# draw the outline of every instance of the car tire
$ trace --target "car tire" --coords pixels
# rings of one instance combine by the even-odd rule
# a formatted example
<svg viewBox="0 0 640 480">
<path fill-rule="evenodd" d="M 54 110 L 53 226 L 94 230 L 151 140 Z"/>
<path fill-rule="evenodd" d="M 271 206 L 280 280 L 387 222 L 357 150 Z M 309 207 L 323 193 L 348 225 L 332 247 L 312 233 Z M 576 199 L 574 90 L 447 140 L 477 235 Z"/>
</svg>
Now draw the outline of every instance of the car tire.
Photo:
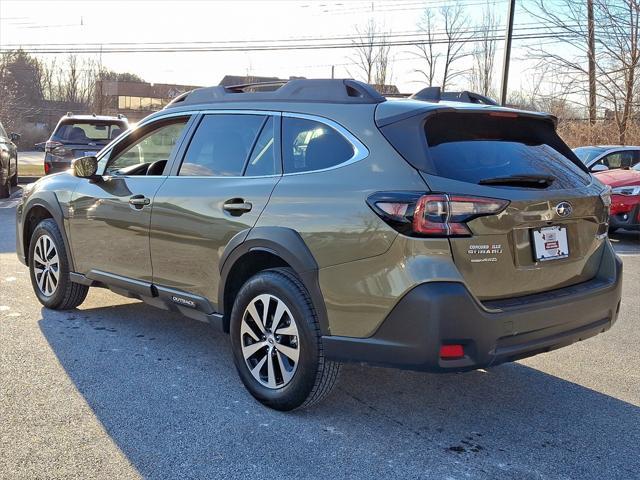
<svg viewBox="0 0 640 480">
<path fill-rule="evenodd" d="M 11 190 L 11 181 L 10 177 L 3 179 L 0 176 L 0 198 L 7 198 L 10 196 Z"/>
<path fill-rule="evenodd" d="M 29 249 L 29 268 L 31 281 L 35 294 L 42 305 L 48 308 L 58 310 L 69 310 L 77 307 L 85 300 L 89 287 L 71 281 L 69 274 L 69 262 L 62 235 L 54 219 L 45 219 L 37 225 L 31 237 Z"/>
<path fill-rule="evenodd" d="M 16 170 L 14 175 L 11 180 L 11 186 L 13 187 L 17 187 L 18 185 L 18 174 L 17 163 L 16 165 Z"/>
<path fill-rule="evenodd" d="M 328 395 L 335 384 L 340 370 L 340 364 L 327 360 L 324 356 L 317 315 L 309 294 L 304 286 L 292 270 L 284 268 L 264 270 L 250 278 L 242 287 L 235 300 L 231 314 L 230 331 L 234 361 L 241 379 L 251 394 L 264 405 L 277 410 L 288 411 L 301 407 L 308 407 L 318 402 Z"/>
</svg>

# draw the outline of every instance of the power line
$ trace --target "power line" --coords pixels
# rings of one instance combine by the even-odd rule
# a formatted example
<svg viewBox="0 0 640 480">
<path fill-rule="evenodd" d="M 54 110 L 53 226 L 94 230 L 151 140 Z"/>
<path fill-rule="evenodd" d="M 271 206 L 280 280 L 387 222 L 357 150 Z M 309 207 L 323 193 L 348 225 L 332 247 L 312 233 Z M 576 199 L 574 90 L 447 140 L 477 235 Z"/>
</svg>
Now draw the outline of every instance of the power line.
<svg viewBox="0 0 640 480">
<path fill-rule="evenodd" d="M 277 51 L 350 49 L 354 48 L 354 43 L 305 44 L 256 46 L 220 47 L 213 46 L 197 47 L 186 46 L 182 47 L 173 46 L 167 47 L 143 47 L 135 46 L 131 47 L 89 48 L 76 47 L 66 48 L 32 48 L 22 49 L 25 53 L 40 54 L 93 54 L 101 52 L 105 54 L 126 53 L 169 53 L 228 52 Z M 447 44 L 451 41 L 445 38 L 431 40 L 417 39 L 393 41 L 374 41 L 366 44 L 374 47 L 385 46 L 391 47 L 436 44 Z M 575 38 L 577 35 L 564 32 L 550 32 L 541 34 L 514 34 L 513 38 L 517 40 Z M 479 41 L 476 35 L 458 39 L 453 43 L 471 43 Z M 497 34 L 483 38 L 489 41 L 497 41 L 503 38 Z M 12 49 L 0 48 L 0 53 L 8 53 L 13 51 Z"/>
<path fill-rule="evenodd" d="M 354 48 L 362 36 L 344 36 L 342 37 L 321 37 L 313 39 L 288 39 L 265 41 L 240 41 L 229 46 L 229 42 L 159 42 L 139 43 L 113 42 L 102 44 L 84 44 L 80 46 L 71 43 L 61 44 L 27 44 L 27 48 L 23 45 L 12 45 L 27 53 L 131 53 L 184 52 L 237 52 L 260 51 L 304 50 Z M 366 41 L 366 45 L 379 46 L 405 46 L 435 44 L 446 44 L 451 42 L 443 31 L 433 31 L 431 39 L 424 39 L 425 33 L 411 33 L 381 34 Z M 522 27 L 513 31 L 525 33 L 514 33 L 514 39 L 523 40 L 573 38 L 580 36 L 562 29 L 554 30 L 545 26 L 541 32 L 539 27 Z M 500 40 L 500 27 L 492 29 L 464 29 L 459 32 L 467 37 L 456 39 L 455 43 L 468 43 L 478 41 L 477 33 L 493 33 L 493 35 L 483 36 L 482 40 L 495 41 Z M 15 50 L 8 45 L 0 49 L 0 53 L 8 53 Z"/>
<path fill-rule="evenodd" d="M 229 44 L 241 44 L 291 42 L 307 42 L 316 41 L 320 42 L 338 40 L 359 40 L 364 37 L 358 33 L 353 35 L 325 36 L 306 36 L 275 39 L 243 40 L 239 39 L 233 40 L 205 41 L 138 42 L 94 42 L 81 44 L 90 47 L 113 46 L 172 45 L 206 45 L 213 46 Z M 427 34 L 422 30 L 404 30 L 393 33 L 389 32 L 374 32 L 366 37 L 386 39 L 384 40 L 400 37 L 419 37 Z M 514 31 L 540 30 L 545 31 L 555 26 L 551 24 L 540 24 L 540 22 L 528 22 L 514 25 Z M 38 47 L 43 46 L 52 47 L 75 46 L 77 43 L 48 43 L 20 43 L 4 44 L 4 47 Z M 466 34 L 502 31 L 502 27 L 497 27 L 490 29 L 476 26 L 459 30 Z M 432 35 L 446 34 L 446 30 L 431 30 Z M 576 24 L 567 27 L 575 27 L 580 26 Z"/>
</svg>

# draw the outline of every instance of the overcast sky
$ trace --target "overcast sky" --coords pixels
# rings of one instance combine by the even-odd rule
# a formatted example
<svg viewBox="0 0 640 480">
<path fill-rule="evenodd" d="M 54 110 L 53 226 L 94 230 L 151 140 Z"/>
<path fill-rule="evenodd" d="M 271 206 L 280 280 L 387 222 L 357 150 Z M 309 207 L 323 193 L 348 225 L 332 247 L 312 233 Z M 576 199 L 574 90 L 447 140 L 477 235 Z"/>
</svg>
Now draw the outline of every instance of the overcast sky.
<svg viewBox="0 0 640 480">
<path fill-rule="evenodd" d="M 218 1 L 100 0 L 56 1 L 0 0 L 0 46 L 4 47 L 30 44 L 140 42 L 231 42 L 238 40 L 278 40 L 307 37 L 331 37 L 354 34 L 356 26 L 364 26 L 371 17 L 387 31 L 396 34 L 416 31 L 416 24 L 426 7 L 437 9 L 451 0 L 312 1 Z M 358 77 L 359 71 L 351 64 L 354 53 L 348 49 L 264 52 L 130 53 L 103 53 L 102 59 L 104 66 L 119 72 L 133 72 L 150 82 L 201 85 L 217 84 L 224 74 L 245 75 L 327 77 L 331 75 L 331 65 L 335 65 L 337 77 Z M 420 76 L 413 71 L 421 66 L 411 55 L 411 47 L 400 46 L 393 49 L 392 81 L 405 93 L 418 90 Z M 522 56 L 522 49 L 515 43 L 512 86 L 517 89 L 526 78 L 519 71 L 526 65 L 516 60 Z M 480 21 L 485 2 L 481 0 L 461 0 L 473 21 Z M 504 23 L 507 6 L 506 0 L 491 1 Z M 502 40 L 497 49 L 496 72 L 500 71 L 502 63 Z M 516 10 L 516 22 L 531 22 L 524 12 Z M 457 86 L 469 88 L 464 79 Z"/>
</svg>

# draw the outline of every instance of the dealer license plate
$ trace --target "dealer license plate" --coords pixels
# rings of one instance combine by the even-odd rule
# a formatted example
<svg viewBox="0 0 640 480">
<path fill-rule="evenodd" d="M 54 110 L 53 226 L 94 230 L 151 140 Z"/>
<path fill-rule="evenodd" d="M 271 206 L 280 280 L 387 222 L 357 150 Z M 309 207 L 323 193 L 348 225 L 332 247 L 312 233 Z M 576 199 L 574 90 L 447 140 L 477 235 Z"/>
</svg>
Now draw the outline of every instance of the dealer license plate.
<svg viewBox="0 0 640 480">
<path fill-rule="evenodd" d="M 567 228 L 559 226 L 550 226 L 532 230 L 533 241 L 534 245 L 534 256 L 536 261 L 545 261 L 561 259 L 569 257 L 569 249 L 567 235 Z"/>
</svg>

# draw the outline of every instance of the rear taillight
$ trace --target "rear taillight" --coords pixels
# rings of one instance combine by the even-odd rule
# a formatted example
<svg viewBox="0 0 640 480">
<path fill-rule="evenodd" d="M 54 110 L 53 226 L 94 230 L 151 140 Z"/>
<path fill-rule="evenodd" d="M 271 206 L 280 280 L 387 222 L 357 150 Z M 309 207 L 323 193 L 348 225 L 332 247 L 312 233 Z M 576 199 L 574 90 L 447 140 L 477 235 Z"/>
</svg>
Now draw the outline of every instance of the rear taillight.
<svg viewBox="0 0 640 480">
<path fill-rule="evenodd" d="M 50 140 L 45 143 L 45 151 L 50 153 L 51 152 L 55 149 L 64 145 L 60 142 Z"/>
<path fill-rule="evenodd" d="M 45 152 L 53 154 L 57 156 L 63 156 L 67 155 L 70 151 L 66 148 L 63 143 L 49 140 L 45 144 Z"/>
<path fill-rule="evenodd" d="M 471 236 L 472 232 L 466 223 L 480 216 L 494 215 L 503 211 L 509 204 L 508 200 L 452 194 L 431 194 L 423 195 L 411 192 L 380 192 L 372 195 L 368 199 L 368 203 L 375 212 L 392 227 L 404 234 L 414 236 L 439 237 Z"/>
</svg>

